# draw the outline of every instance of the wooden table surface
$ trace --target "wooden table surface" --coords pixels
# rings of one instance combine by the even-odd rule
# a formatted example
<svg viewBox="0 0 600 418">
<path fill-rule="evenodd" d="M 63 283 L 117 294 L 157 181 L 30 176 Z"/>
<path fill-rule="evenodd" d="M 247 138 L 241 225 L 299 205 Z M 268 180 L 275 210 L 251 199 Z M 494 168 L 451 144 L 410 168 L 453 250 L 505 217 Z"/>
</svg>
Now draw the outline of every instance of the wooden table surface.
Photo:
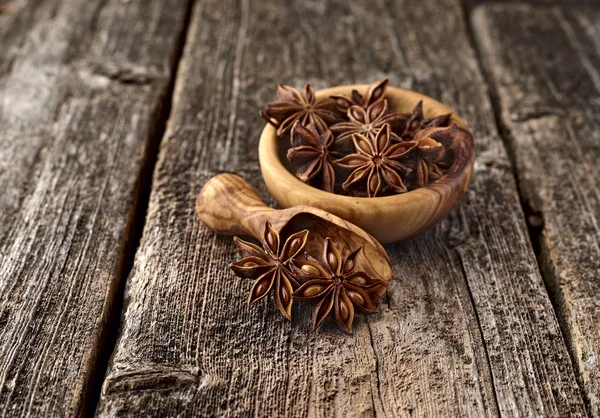
<svg viewBox="0 0 600 418">
<path fill-rule="evenodd" d="M 600 416 L 600 3 L 591 1 L 361 0 L 0 0 L 0 417 L 45 416 L 375 416 L 382 417 Z M 388 76 L 391 84 L 431 95 L 453 109 L 471 126 L 478 153 L 473 180 L 461 204 L 441 224 L 419 237 L 386 247 L 393 262 L 394 279 L 375 316 L 357 318 L 353 336 L 342 334 L 330 323 L 317 332 L 310 332 L 310 308 L 295 307 L 293 324 L 283 319 L 271 303 L 249 308 L 245 302 L 250 283 L 234 276 L 225 266 L 236 258 L 232 239 L 211 234 L 194 216 L 194 197 L 207 179 L 225 170 L 245 176 L 273 204 L 260 177 L 256 145 L 263 123 L 256 111 L 274 98 L 276 81 L 300 87 L 308 80 L 316 87 L 375 81 Z"/>
</svg>

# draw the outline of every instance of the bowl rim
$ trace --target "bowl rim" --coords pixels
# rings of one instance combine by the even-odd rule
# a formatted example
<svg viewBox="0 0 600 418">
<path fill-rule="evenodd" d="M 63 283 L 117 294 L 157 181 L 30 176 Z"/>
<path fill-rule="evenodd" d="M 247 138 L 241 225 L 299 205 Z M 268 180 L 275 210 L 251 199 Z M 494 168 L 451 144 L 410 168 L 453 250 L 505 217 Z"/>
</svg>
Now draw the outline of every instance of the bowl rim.
<svg viewBox="0 0 600 418">
<path fill-rule="evenodd" d="M 418 199 L 426 198 L 432 194 L 439 195 L 449 188 L 454 189 L 460 185 L 465 175 L 471 176 L 469 168 L 473 166 L 475 157 L 472 134 L 463 120 L 452 110 L 440 102 L 430 97 L 411 90 L 388 86 L 386 96 L 404 97 L 415 103 L 422 99 L 425 114 L 426 109 L 436 109 L 438 113 L 452 113 L 451 121 L 469 134 L 460 137 L 465 141 L 470 141 L 463 148 L 469 153 L 462 158 L 456 158 L 452 165 L 443 177 L 427 185 L 401 194 L 373 197 L 361 197 L 341 195 L 325 191 L 304 182 L 299 179 L 285 167 L 279 156 L 278 148 L 279 144 L 276 128 L 267 122 L 261 134 L 259 144 L 259 162 L 262 170 L 267 170 L 279 173 L 281 182 L 295 189 L 298 193 L 307 194 L 319 199 L 328 199 L 335 203 L 346 206 L 352 206 L 368 204 L 403 205 Z M 368 90 L 369 84 L 356 84 L 354 85 L 341 85 L 319 90 L 315 92 L 317 99 L 336 94 L 349 94 L 354 88 L 363 94 Z"/>
</svg>

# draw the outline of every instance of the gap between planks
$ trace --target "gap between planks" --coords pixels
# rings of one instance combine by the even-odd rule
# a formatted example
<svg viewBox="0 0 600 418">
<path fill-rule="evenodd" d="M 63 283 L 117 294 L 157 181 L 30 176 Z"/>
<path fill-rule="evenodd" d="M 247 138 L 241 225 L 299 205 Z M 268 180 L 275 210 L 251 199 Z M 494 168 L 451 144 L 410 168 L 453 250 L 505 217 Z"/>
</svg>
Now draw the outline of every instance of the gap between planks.
<svg viewBox="0 0 600 418">
<path fill-rule="evenodd" d="M 501 4 L 505 5 L 524 4 L 535 5 L 536 7 L 549 8 L 556 6 L 582 7 L 597 5 L 597 0 L 462 0 L 464 6 L 470 15 L 471 11 L 480 6 L 487 4 Z M 470 23 L 469 25 L 469 31 L 471 30 Z"/>
<path fill-rule="evenodd" d="M 525 219 L 530 241 L 534 251 L 540 273 L 543 279 L 543 284 L 559 324 L 561 334 L 566 344 L 573 368 L 577 377 L 576 381 L 589 414 L 590 410 L 589 400 L 583 387 L 580 370 L 576 361 L 572 343 L 572 338 L 568 330 L 564 313 L 560 308 L 557 291 L 551 288 L 551 273 L 543 261 L 541 251 L 544 220 L 544 214 L 533 209 L 524 194 L 519 174 L 516 168 L 515 151 L 512 145 L 513 140 L 510 131 L 502 119 L 500 101 L 493 78 L 489 76 L 489 71 L 482 65 L 482 71 L 489 86 L 488 91 L 493 108 L 499 135 L 503 140 L 511 162 L 511 170 L 516 182 L 519 194 L 519 198 Z M 481 60 L 479 48 L 475 44 L 478 60 Z"/>
<path fill-rule="evenodd" d="M 105 376 L 118 339 L 122 316 L 126 282 L 132 268 L 137 250 L 143 233 L 152 185 L 153 174 L 157 159 L 161 141 L 165 133 L 172 107 L 172 100 L 179 64 L 181 60 L 188 33 L 195 0 L 187 0 L 184 22 L 183 26 L 178 36 L 175 54 L 172 60 L 170 78 L 167 90 L 161 104 L 157 109 L 154 117 L 155 123 L 149 136 L 143 162 L 138 179 L 135 194 L 135 201 L 128 220 L 128 227 L 118 266 L 117 277 L 109 302 L 111 306 L 108 320 L 103 331 L 104 335 L 102 346 L 98 347 L 98 353 L 92 372 L 88 378 L 87 387 L 82 409 L 82 416 L 89 417 L 95 416 Z M 119 81 L 125 83 L 136 83 L 136 80 L 125 79 Z"/>
<path fill-rule="evenodd" d="M 502 140 L 510 161 L 510 169 L 515 180 L 523 213 L 529 236 L 530 242 L 535 254 L 537 265 L 543 280 L 543 284 L 559 324 L 560 333 L 566 344 L 573 369 L 576 373 L 576 381 L 588 414 L 592 411 L 583 385 L 581 373 L 578 366 L 572 343 L 572 339 L 566 323 L 565 313 L 561 312 L 558 291 L 551 288 L 552 273 L 542 258 L 542 238 L 544 223 L 544 214 L 534 209 L 526 197 L 517 167 L 514 145 L 515 139 L 502 117 L 502 111 L 501 100 L 495 80 L 483 60 L 481 46 L 475 39 L 472 17 L 473 10 L 478 6 L 489 3 L 485 0 L 463 0 L 464 13 L 469 40 L 475 52 L 478 65 L 487 85 L 487 91 L 492 107 L 498 134 Z M 520 3 L 533 4 L 537 7 L 549 8 L 558 5 L 574 5 L 568 0 L 551 0 L 547 3 L 533 0 L 494 0 L 494 3 L 509 4 Z M 583 1 L 579 6 L 587 3 Z"/>
</svg>

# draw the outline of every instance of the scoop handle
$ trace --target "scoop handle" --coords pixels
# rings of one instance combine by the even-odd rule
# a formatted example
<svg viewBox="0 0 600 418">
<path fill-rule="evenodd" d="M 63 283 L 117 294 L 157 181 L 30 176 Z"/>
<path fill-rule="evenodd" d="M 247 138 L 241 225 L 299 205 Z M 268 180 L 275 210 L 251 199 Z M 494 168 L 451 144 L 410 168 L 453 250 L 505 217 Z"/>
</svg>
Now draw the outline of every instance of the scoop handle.
<svg viewBox="0 0 600 418">
<path fill-rule="evenodd" d="M 196 211 L 201 221 L 212 230 L 218 233 L 228 235 L 249 235 L 259 238 L 265 222 L 274 210 L 266 205 L 260 198 L 253 186 L 241 177 L 234 174 L 219 174 L 206 182 L 196 199 Z"/>
</svg>

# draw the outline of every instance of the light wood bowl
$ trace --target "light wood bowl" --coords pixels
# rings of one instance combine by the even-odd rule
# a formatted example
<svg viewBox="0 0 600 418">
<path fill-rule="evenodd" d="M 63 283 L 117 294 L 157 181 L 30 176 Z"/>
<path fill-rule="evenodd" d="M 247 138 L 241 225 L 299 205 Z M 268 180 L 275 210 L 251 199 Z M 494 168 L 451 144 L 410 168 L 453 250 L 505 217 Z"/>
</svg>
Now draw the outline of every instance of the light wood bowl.
<svg viewBox="0 0 600 418">
<path fill-rule="evenodd" d="M 362 228 L 382 243 L 389 243 L 407 238 L 424 231 L 443 219 L 462 197 L 469 183 L 473 168 L 475 157 L 473 138 L 463 121 L 447 107 L 431 98 L 412 91 L 396 88 L 388 87 L 386 97 L 391 110 L 397 112 L 410 112 L 421 99 L 425 117 L 432 117 L 452 112 L 452 121 L 460 128 L 454 146 L 454 163 L 445 176 L 427 186 L 403 194 L 373 198 L 344 196 L 323 191 L 302 182 L 286 167 L 287 161 L 285 154 L 290 145 L 288 140 L 278 140 L 275 128 L 267 124 L 262 132 L 259 145 L 259 157 L 262 175 L 269 191 L 281 207 L 286 208 L 298 205 L 309 205 L 334 214 Z M 318 91 L 317 98 L 322 98 L 335 94 L 349 95 L 354 88 L 362 94 L 366 92 L 368 85 L 352 85 L 335 87 Z"/>
</svg>

